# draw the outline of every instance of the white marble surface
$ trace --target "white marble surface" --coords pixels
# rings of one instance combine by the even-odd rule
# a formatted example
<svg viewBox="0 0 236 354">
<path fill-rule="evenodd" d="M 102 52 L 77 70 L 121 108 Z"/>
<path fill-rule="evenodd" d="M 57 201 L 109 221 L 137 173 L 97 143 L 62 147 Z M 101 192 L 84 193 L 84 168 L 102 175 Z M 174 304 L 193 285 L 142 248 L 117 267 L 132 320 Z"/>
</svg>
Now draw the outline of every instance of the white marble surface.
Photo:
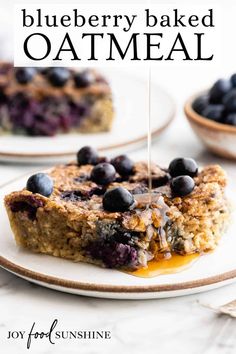
<svg viewBox="0 0 236 354">
<path fill-rule="evenodd" d="M 133 301 L 121 301 L 86 298 L 59 293 L 36 286 L 21 280 L 0 269 L 1 282 L 0 293 L 1 303 L 0 307 L 1 313 L 0 328 L 1 352 L 15 353 L 19 354 L 29 352 L 37 354 L 64 353 L 84 353 L 88 354 L 102 353 L 106 354 L 115 353 L 151 353 L 216 354 L 221 353 L 234 354 L 236 349 L 236 320 L 223 316 L 219 316 L 199 304 L 199 302 L 222 303 L 231 299 L 235 296 L 236 286 L 230 286 L 214 291 L 200 295 L 161 300 Z M 34 320 L 38 329 L 47 331 L 55 318 L 59 319 L 58 328 L 65 330 L 85 329 L 108 330 L 112 332 L 112 339 L 108 341 L 59 341 L 54 345 L 49 344 L 47 340 L 33 340 L 30 351 L 26 351 L 26 341 L 14 340 L 10 341 L 5 339 L 9 330 L 22 330 L 29 331 Z"/>
<path fill-rule="evenodd" d="M 37 286 L 20 279 L 0 268 L 0 353 L 24 354 L 28 352 L 36 354 L 71 353 L 95 354 L 99 353 L 108 354 L 129 353 L 133 354 L 150 353 L 170 354 L 174 353 L 189 354 L 236 354 L 236 319 L 218 315 L 200 304 L 209 303 L 213 305 L 223 304 L 236 298 L 236 283 L 210 292 L 183 297 L 159 300 L 133 301 L 121 301 L 87 298 L 61 293 Z M 183 70 L 179 70 L 173 67 L 160 70 L 156 69 L 152 76 L 176 98 L 178 109 L 176 119 L 173 124 L 157 143 L 152 148 L 153 159 L 164 164 L 172 158 L 178 156 L 190 156 L 197 159 L 202 164 L 209 162 L 221 162 L 234 179 L 236 168 L 235 162 L 226 162 L 207 153 L 197 140 L 191 131 L 182 113 L 183 102 L 193 92 L 207 86 L 219 76 L 223 76 L 235 71 L 235 47 L 229 43 L 230 38 L 227 34 L 227 26 L 233 26 L 233 21 L 226 19 L 230 12 L 230 6 L 223 11 L 225 37 L 222 42 L 223 64 L 219 69 L 214 67 L 199 71 L 187 67 Z M 59 320 L 58 327 L 63 330 L 110 330 L 112 339 L 105 341 L 87 340 L 67 341 L 58 341 L 56 345 L 50 344 L 47 339 L 33 341 L 30 351 L 26 349 L 26 340 L 7 340 L 8 331 L 24 331 L 28 332 L 34 321 L 39 330 L 47 331 L 55 318 Z M 0 164 L 0 186 L 17 176 L 36 169 L 36 166 L 5 164 Z M 130 154 L 134 159 L 145 158 L 147 150 L 143 149 Z M 228 5 L 234 2 L 229 0 Z"/>
</svg>

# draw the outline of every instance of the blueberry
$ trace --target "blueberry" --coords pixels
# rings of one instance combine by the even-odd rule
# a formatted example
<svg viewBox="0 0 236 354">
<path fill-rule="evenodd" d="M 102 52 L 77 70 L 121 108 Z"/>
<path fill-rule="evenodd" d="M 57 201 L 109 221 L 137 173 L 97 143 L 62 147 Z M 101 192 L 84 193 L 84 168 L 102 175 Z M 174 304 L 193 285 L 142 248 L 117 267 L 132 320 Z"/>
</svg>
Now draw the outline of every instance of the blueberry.
<svg viewBox="0 0 236 354">
<path fill-rule="evenodd" d="M 127 231 L 123 232 L 119 231 L 116 233 L 115 233 L 113 237 L 115 241 L 123 244 L 128 244 L 133 245 L 134 243 L 134 241 L 133 236 L 135 235 L 134 231 L 133 233 Z"/>
<path fill-rule="evenodd" d="M 54 67 L 47 70 L 47 77 L 49 81 L 53 86 L 58 87 L 63 87 L 69 79 L 70 77 L 70 71 L 66 68 Z"/>
<path fill-rule="evenodd" d="M 49 72 L 47 71 L 51 68 L 45 67 L 37 67 L 36 69 L 38 73 L 42 75 L 45 75 Z"/>
<path fill-rule="evenodd" d="M 31 192 L 40 194 L 46 197 L 48 197 L 52 194 L 53 190 L 53 182 L 52 180 L 47 174 L 43 173 L 39 173 L 32 175 L 28 180 L 26 185 L 26 189 Z"/>
<path fill-rule="evenodd" d="M 104 195 L 103 200 L 103 206 L 105 210 L 113 212 L 123 212 L 129 210 L 129 208 L 134 202 L 134 198 L 132 194 L 126 189 L 122 187 L 117 187 L 107 191 Z"/>
<path fill-rule="evenodd" d="M 91 242 L 87 247 L 88 252 L 93 258 L 97 259 L 101 259 L 106 267 L 111 268 L 118 268 L 126 266 L 135 267 L 138 265 L 138 252 L 135 247 L 130 246 L 130 245 L 117 242 L 106 243 L 99 241 Z"/>
<path fill-rule="evenodd" d="M 217 122 L 220 122 L 222 120 L 224 112 L 224 106 L 220 104 L 214 105 L 210 104 L 203 110 L 202 115 L 207 118 L 213 120 Z"/>
<path fill-rule="evenodd" d="M 172 179 L 170 185 L 172 193 L 174 196 L 178 196 L 180 197 L 185 196 L 189 194 L 193 191 L 195 184 L 194 180 L 189 176 L 185 175 L 183 176 L 179 176 Z"/>
<path fill-rule="evenodd" d="M 128 156 L 124 155 L 120 155 L 111 160 L 111 164 L 115 167 L 116 171 L 122 176 L 127 176 L 132 174 L 133 172 L 134 163 L 133 162 Z"/>
<path fill-rule="evenodd" d="M 74 74 L 74 78 L 75 86 L 78 88 L 84 88 L 90 85 L 94 82 L 94 77 L 91 72 L 87 71 L 82 71 L 84 72 L 79 72 Z"/>
<path fill-rule="evenodd" d="M 210 102 L 213 103 L 220 103 L 222 100 L 223 96 L 229 92 L 231 90 L 232 86 L 231 82 L 230 80 L 220 79 L 215 82 L 215 83 L 211 88 L 209 92 L 210 98 Z"/>
<path fill-rule="evenodd" d="M 232 75 L 230 79 L 233 87 L 236 87 L 236 73 Z"/>
<path fill-rule="evenodd" d="M 3 90 L 2 91 L 0 87 L 0 105 L 6 103 L 7 103 L 7 97 Z"/>
<path fill-rule="evenodd" d="M 95 166 L 91 172 L 91 180 L 99 184 L 105 185 L 114 181 L 116 175 L 116 171 L 113 165 L 109 164 L 111 163 L 100 163 Z"/>
<path fill-rule="evenodd" d="M 21 67 L 23 68 L 20 68 L 16 69 L 15 74 L 16 79 L 18 83 L 22 84 L 26 84 L 30 82 L 33 78 L 36 72 L 37 71 L 33 68 Z"/>
<path fill-rule="evenodd" d="M 188 158 L 174 158 L 169 165 L 169 172 L 172 177 L 174 177 L 182 175 L 187 175 L 191 177 L 193 177 L 197 175 L 198 171 L 198 166 L 194 159 Z"/>
<path fill-rule="evenodd" d="M 74 190 L 70 191 L 65 191 L 61 193 L 60 198 L 66 201 L 76 202 L 77 201 L 81 201 L 83 199 L 83 195 L 81 191 L 77 190 Z"/>
<path fill-rule="evenodd" d="M 20 201 L 14 201 L 10 206 L 12 212 L 26 212 L 29 219 L 33 221 L 34 219 L 35 221 L 37 211 L 37 207 L 34 206 L 26 202 Z"/>
<path fill-rule="evenodd" d="M 224 124 L 232 125 L 236 126 L 236 113 L 229 113 L 224 119 Z"/>
<path fill-rule="evenodd" d="M 110 159 L 108 157 L 104 156 L 100 156 L 98 159 L 98 163 L 105 162 L 106 162 L 110 163 Z"/>
<path fill-rule="evenodd" d="M 152 186 L 153 188 L 157 188 L 165 185 L 169 182 L 170 178 L 169 174 L 165 173 L 167 174 L 163 175 L 152 176 Z M 146 180 L 147 185 L 148 184 L 148 180 Z"/>
<path fill-rule="evenodd" d="M 223 100 L 223 103 L 225 107 L 225 110 L 229 112 L 236 112 L 236 89 L 231 90 L 227 95 L 226 94 Z"/>
<path fill-rule="evenodd" d="M 93 165 L 97 164 L 99 158 L 98 155 L 97 151 L 93 148 L 89 146 L 85 146 L 79 150 L 77 154 L 77 159 L 78 165 L 84 165 L 89 164 Z"/>
<path fill-rule="evenodd" d="M 209 103 L 209 96 L 207 95 L 202 95 L 204 96 L 199 96 L 199 97 L 195 99 L 192 105 L 192 107 L 198 114 L 202 114 L 202 111 L 206 108 Z"/>
</svg>

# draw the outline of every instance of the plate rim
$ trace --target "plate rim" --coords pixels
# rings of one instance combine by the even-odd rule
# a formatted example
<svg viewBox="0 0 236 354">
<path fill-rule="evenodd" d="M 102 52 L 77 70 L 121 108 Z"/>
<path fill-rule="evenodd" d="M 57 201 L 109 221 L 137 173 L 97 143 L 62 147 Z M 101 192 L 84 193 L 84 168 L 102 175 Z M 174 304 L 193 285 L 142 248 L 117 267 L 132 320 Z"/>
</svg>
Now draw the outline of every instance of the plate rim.
<svg viewBox="0 0 236 354">
<path fill-rule="evenodd" d="M 95 284 L 91 282 L 83 282 L 74 280 L 70 280 L 56 276 L 47 274 L 29 269 L 13 262 L 0 254 L 0 267 L 28 280 L 37 281 L 48 285 L 57 286 L 65 289 L 69 289 L 103 293 L 127 293 L 125 294 L 134 293 L 151 293 L 172 292 L 191 289 L 195 289 L 221 283 L 236 278 L 236 268 L 234 268 L 225 272 L 199 279 L 180 282 L 163 284 L 141 285 L 121 285 L 99 284 Z M 17 177 L 10 181 L 0 186 L 0 190 L 1 190 L 15 182 L 30 174 L 28 171 L 27 173 Z"/>
<path fill-rule="evenodd" d="M 7 152 L 0 152 L 0 157 L 7 158 L 42 158 L 65 157 L 74 155 L 75 151 L 59 152 L 50 153 L 52 152 L 38 153 L 29 153 Z M 153 139 L 160 135 L 171 123 L 174 120 L 177 110 L 176 102 L 170 93 L 164 88 L 155 82 L 154 84 L 156 88 L 168 97 L 171 102 L 171 107 L 170 112 L 167 117 L 164 123 L 156 129 L 152 130 L 151 135 Z M 144 134 L 131 140 L 127 140 L 123 142 L 112 144 L 98 148 L 99 151 L 104 151 L 113 150 L 142 143 L 147 139 L 147 134 Z M 144 81 L 143 79 L 136 76 L 136 79 Z M 81 133 L 78 133 L 78 137 Z"/>
<path fill-rule="evenodd" d="M 175 283 L 162 284 L 158 285 L 118 285 L 98 284 L 94 284 L 90 282 L 86 283 L 73 280 L 69 280 L 53 276 L 30 270 L 15 263 L 0 255 L 0 267 L 4 268 L 4 269 L 14 273 L 15 275 L 22 276 L 28 279 L 51 285 L 57 286 L 68 289 L 83 290 L 97 292 L 122 293 L 140 293 L 167 292 L 192 289 L 211 285 L 220 283 L 225 281 L 234 279 L 236 276 L 236 269 L 212 276 L 195 280 L 185 282 Z"/>
<path fill-rule="evenodd" d="M 34 158 L 51 157 L 58 157 L 69 156 L 74 155 L 75 151 L 71 151 L 69 152 L 64 152 L 66 153 L 61 152 L 49 153 L 19 153 L 15 152 L 15 153 L 0 152 L 0 157 L 27 157 L 31 158 L 36 157 Z M 143 142 L 147 139 L 147 134 L 145 134 L 137 138 L 121 143 L 113 144 L 111 145 L 98 148 L 98 151 L 104 152 L 108 150 L 118 149 L 122 147 L 128 146 Z M 152 139 L 155 138 L 165 130 L 171 123 L 174 119 L 176 111 L 176 109 L 174 101 L 173 102 L 173 107 L 171 112 L 168 118 L 164 124 L 160 127 L 152 131 L 151 135 Z"/>
</svg>

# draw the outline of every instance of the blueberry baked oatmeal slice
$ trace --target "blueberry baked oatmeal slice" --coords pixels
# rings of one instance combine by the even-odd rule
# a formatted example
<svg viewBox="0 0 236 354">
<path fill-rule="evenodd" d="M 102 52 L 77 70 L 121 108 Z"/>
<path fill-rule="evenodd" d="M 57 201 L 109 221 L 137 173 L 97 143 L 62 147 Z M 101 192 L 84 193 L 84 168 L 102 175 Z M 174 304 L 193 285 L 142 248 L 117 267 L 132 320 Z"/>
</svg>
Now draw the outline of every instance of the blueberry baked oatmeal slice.
<svg viewBox="0 0 236 354">
<path fill-rule="evenodd" d="M 179 158 L 172 161 L 167 169 L 163 169 L 155 164 L 151 165 L 152 191 L 148 194 L 148 168 L 146 162 L 133 162 L 125 154 L 110 160 L 99 156 L 92 147 L 84 147 L 77 153 L 77 162 L 55 167 L 47 173 L 39 173 L 30 177 L 24 189 L 5 196 L 5 204 L 17 244 L 34 252 L 38 252 L 68 259 L 92 263 L 105 267 L 129 270 L 134 270 L 147 266 L 149 260 L 169 258 L 174 254 L 186 255 L 207 252 L 215 248 L 227 225 L 229 214 L 228 204 L 225 195 L 226 178 L 225 173 L 220 166 L 214 165 L 205 167 L 199 171 L 195 161 L 187 158 Z"/>
<path fill-rule="evenodd" d="M 92 133 L 110 131 L 114 115 L 113 108 L 111 90 L 109 85 L 103 76 L 96 71 L 92 70 L 85 70 L 75 71 L 71 69 L 58 67 L 44 68 L 14 68 L 11 63 L 4 62 L 0 62 L 0 132 L 26 135 L 31 136 L 51 136 L 61 133 L 75 132 Z"/>
</svg>

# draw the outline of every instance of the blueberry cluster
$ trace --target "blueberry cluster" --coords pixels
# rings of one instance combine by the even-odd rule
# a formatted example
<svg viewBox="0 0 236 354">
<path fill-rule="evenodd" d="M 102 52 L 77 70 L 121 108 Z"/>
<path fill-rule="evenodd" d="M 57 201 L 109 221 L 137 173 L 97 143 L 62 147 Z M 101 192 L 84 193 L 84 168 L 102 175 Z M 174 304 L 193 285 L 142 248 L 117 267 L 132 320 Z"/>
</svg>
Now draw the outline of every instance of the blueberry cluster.
<svg viewBox="0 0 236 354">
<path fill-rule="evenodd" d="M 130 266 L 135 267 L 138 263 L 138 252 L 136 246 L 135 247 L 136 241 L 140 238 L 140 234 L 134 231 L 130 231 L 126 230 L 121 227 L 116 223 L 112 224 L 99 226 L 98 227 L 97 231 L 99 235 L 99 239 L 88 244 L 86 249 L 89 254 L 94 258 L 102 260 L 106 267 L 111 268 L 119 267 L 124 266 Z"/>
<path fill-rule="evenodd" d="M 90 164 L 94 165 L 94 166 L 91 172 L 90 179 L 99 185 L 106 186 L 110 183 L 114 182 L 116 178 L 117 172 L 121 177 L 126 178 L 133 173 L 134 162 L 125 155 L 120 155 L 113 159 L 109 162 L 99 162 L 99 156 L 96 150 L 89 146 L 85 146 L 78 151 L 77 155 L 77 159 L 78 165 L 83 165 Z M 128 210 L 134 203 L 134 198 L 132 194 L 126 189 L 122 187 L 117 187 L 106 191 L 103 197 L 103 206 L 105 210 L 113 212 L 122 212 Z"/>
<path fill-rule="evenodd" d="M 174 197 L 181 197 L 190 194 L 193 190 L 195 186 L 195 183 L 193 177 L 195 177 L 198 173 L 198 167 L 196 163 L 193 159 L 189 158 L 175 158 L 177 159 L 172 160 L 169 166 L 169 172 L 172 178 L 170 182 L 170 185 L 172 193 Z"/>
<path fill-rule="evenodd" d="M 89 114 L 89 103 L 85 101 L 81 102 L 74 101 L 68 97 L 64 96 L 61 98 L 52 95 L 43 98 L 39 100 L 29 95 L 25 92 L 20 92 L 8 97 L 7 101 L 2 103 L 6 104 L 9 111 L 10 120 L 15 133 L 21 133 L 22 131 L 29 136 L 53 136 L 58 132 L 68 132 L 73 127 L 78 127 L 83 119 Z M 1 93 L 0 95 L 0 105 L 1 103 Z"/>
<path fill-rule="evenodd" d="M 130 266 L 134 267 L 138 262 L 138 252 L 136 248 L 127 244 L 115 241 L 111 242 L 101 242 L 92 242 L 86 249 L 93 258 L 102 260 L 106 267 L 111 268 L 119 267 L 124 266 Z"/>
<path fill-rule="evenodd" d="M 134 173 L 134 163 L 128 156 L 124 155 L 117 156 L 109 162 L 99 162 L 102 160 L 95 149 L 89 146 L 85 146 L 78 151 L 77 156 L 77 162 L 79 166 L 84 165 L 94 165 L 88 178 L 98 185 L 85 194 L 80 191 L 66 191 L 62 193 L 61 198 L 65 200 L 75 201 L 80 200 L 85 200 L 93 195 L 103 195 L 103 206 L 105 210 L 112 212 L 123 212 L 128 210 L 135 204 L 134 196 L 127 189 L 120 186 L 108 189 L 109 184 L 117 180 L 117 173 L 125 180 Z M 194 188 L 195 184 L 193 177 L 197 176 L 198 172 L 198 167 L 195 161 L 189 158 L 177 158 L 171 161 L 168 170 L 169 177 L 167 183 L 170 183 L 171 192 L 174 197 L 180 197 L 190 194 Z M 29 178 L 25 188 L 33 193 L 38 193 L 48 198 L 53 192 L 53 182 L 50 176 L 44 173 L 37 173 Z M 140 190 L 137 190 L 137 193 L 147 193 L 147 187 L 142 186 Z"/>
<path fill-rule="evenodd" d="M 18 83 L 25 85 L 31 82 L 37 73 L 43 75 L 53 87 L 64 87 L 68 81 L 68 80 L 72 78 L 74 82 L 75 88 L 84 88 L 90 85 L 94 82 L 95 78 L 90 71 L 86 70 L 79 72 L 73 72 L 67 68 L 58 67 L 44 68 L 40 68 L 36 69 L 36 68 L 23 67 L 15 69 L 15 77 Z"/>
<path fill-rule="evenodd" d="M 193 109 L 199 114 L 211 120 L 221 123 L 231 125 L 236 125 L 236 74 L 233 74 L 230 79 L 221 79 L 217 80 L 207 93 L 195 99 L 192 105 Z"/>
<path fill-rule="evenodd" d="M 94 166 L 91 172 L 90 179 L 99 185 L 106 186 L 116 180 L 117 173 L 124 178 L 128 178 L 133 173 L 134 165 L 133 161 L 129 159 L 126 155 L 120 155 L 108 162 L 99 162 L 99 157 L 96 150 L 89 146 L 85 146 L 77 152 L 77 161 L 79 165 L 92 164 Z M 190 194 L 195 186 L 194 178 L 198 173 L 198 167 L 195 161 L 190 158 L 175 158 L 170 164 L 168 170 L 170 177 L 170 186 L 173 197 L 177 196 L 181 197 Z M 103 197 L 103 206 L 105 210 L 113 212 L 123 212 L 129 209 L 134 203 L 134 197 L 128 190 L 120 186 L 107 190 Z M 169 182 L 169 180 L 165 182 Z"/>
</svg>

